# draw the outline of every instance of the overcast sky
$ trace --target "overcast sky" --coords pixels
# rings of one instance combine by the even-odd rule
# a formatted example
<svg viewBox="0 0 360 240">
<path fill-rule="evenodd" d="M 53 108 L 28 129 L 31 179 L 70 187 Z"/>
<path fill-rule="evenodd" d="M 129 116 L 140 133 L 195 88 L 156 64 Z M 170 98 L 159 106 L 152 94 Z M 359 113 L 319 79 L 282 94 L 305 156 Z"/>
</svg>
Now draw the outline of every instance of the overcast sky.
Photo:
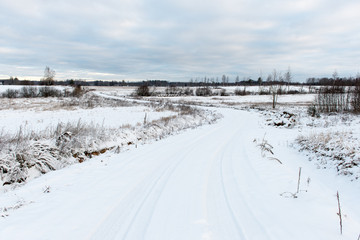
<svg viewBox="0 0 360 240">
<path fill-rule="evenodd" d="M 360 0 L 158 0 L 14 0 L 0 0 L 0 78 L 16 77 L 40 79 L 43 75 L 44 68 L 48 66 L 56 71 L 56 79 L 74 78 L 78 79 L 129 80 L 164 79 L 174 81 L 186 81 L 198 77 L 220 77 L 224 74 L 229 75 L 231 80 L 234 76 L 258 78 L 261 74 L 264 78 L 275 69 L 280 72 L 284 72 L 290 67 L 295 80 L 301 81 L 313 76 L 331 76 L 335 70 L 342 76 L 355 76 L 360 70 Z"/>
</svg>

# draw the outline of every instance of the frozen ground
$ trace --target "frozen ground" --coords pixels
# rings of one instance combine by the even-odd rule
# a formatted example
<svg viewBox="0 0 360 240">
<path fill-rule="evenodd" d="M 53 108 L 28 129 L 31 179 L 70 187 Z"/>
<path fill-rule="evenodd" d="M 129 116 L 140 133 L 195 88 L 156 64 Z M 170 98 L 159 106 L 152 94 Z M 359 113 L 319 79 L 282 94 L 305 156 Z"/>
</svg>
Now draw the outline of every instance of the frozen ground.
<svg viewBox="0 0 360 240">
<path fill-rule="evenodd" d="M 243 89 L 243 87 L 226 87 L 212 88 L 212 92 L 220 92 L 223 88 L 228 93 L 233 95 L 227 96 L 210 96 L 206 97 L 190 96 L 182 96 L 164 97 L 166 96 L 158 97 L 150 97 L 146 99 L 151 100 L 165 100 L 177 103 L 195 104 L 199 104 L 209 106 L 218 106 L 219 104 L 223 106 L 225 105 L 230 106 L 243 105 L 247 106 L 252 105 L 272 105 L 272 96 L 268 95 L 256 95 L 254 94 L 259 92 L 259 86 L 253 86 L 245 88 L 250 92 L 255 95 L 238 96 L 233 96 L 235 89 Z M 315 95 L 313 94 L 297 94 L 293 95 L 280 95 L 278 98 L 278 103 L 281 105 L 293 104 L 300 105 L 305 105 L 309 104 L 314 101 Z M 116 88 L 102 87 L 91 87 L 98 92 L 105 95 L 112 96 L 123 97 L 127 97 L 135 92 L 136 88 L 132 87 L 120 87 Z M 289 90 L 296 90 L 305 92 L 309 92 L 309 89 L 306 87 L 300 87 L 292 86 Z M 165 93 L 166 88 L 162 87 L 156 88 L 150 88 L 151 91 L 155 91 L 159 93 Z M 195 87 L 191 87 L 195 91 Z"/>
<path fill-rule="evenodd" d="M 22 86 L 24 85 L 0 85 L 0 94 L 4 93 L 5 91 L 9 89 L 14 90 L 20 91 L 24 86 Z M 71 87 L 55 86 L 51 86 L 54 88 L 60 90 L 62 90 L 66 88 L 67 89 L 71 89 Z M 44 87 L 42 86 L 34 86 L 29 85 L 27 86 L 24 87 Z"/>
<path fill-rule="evenodd" d="M 357 239 L 360 233 L 360 181 L 339 174 L 331 167 L 320 171 L 315 163 L 309 161 L 305 152 L 299 153 L 296 138 L 320 131 L 352 129 L 354 138 L 358 136 L 358 116 L 349 116 L 347 120 L 334 116 L 310 119 L 301 105 L 311 103 L 310 95 L 297 98 L 300 107 L 287 108 L 285 101 L 276 112 L 266 108 L 268 96 L 256 96 L 257 106 L 248 109 L 245 98 L 234 98 L 235 104 L 223 103 L 226 97 L 215 100 L 212 109 L 225 116 L 215 124 L 202 126 L 149 144 L 130 147 L 128 151 L 117 154 L 111 151 L 85 162 L 54 171 L 33 180 L 21 187 L 0 193 L 0 236 L 6 239 L 190 239 L 330 239 Z M 336 191 L 340 193 L 343 222 L 343 235 L 340 235 Z M 205 105 L 210 98 L 186 98 L 190 102 Z M 271 145 L 273 154 L 258 147 L 265 141 Z M 302 170 L 299 188 L 297 192 L 299 166 Z M 294 117 L 284 114 L 285 110 L 291 113 Z"/>
<path fill-rule="evenodd" d="M 0 99 L 3 103 L 9 101 L 9 109 L 2 108 L 0 118 L 0 184 L 4 186 L 21 184 L 50 171 L 58 170 L 72 164 L 82 162 L 107 151 L 120 152 L 126 150 L 129 146 L 143 144 L 160 139 L 183 130 L 206 124 L 212 123 L 221 116 L 210 112 L 181 105 L 173 105 L 165 103 L 144 103 L 125 101 L 113 98 L 103 98 L 88 92 L 83 98 L 64 98 Z"/>
<path fill-rule="evenodd" d="M 260 92 L 258 91 L 264 90 L 268 90 L 269 86 L 230 86 L 232 87 L 224 86 L 217 87 L 211 87 L 211 90 L 215 93 L 219 93 L 223 89 L 229 94 L 234 94 L 234 90 L 245 90 L 251 94 L 256 94 Z M 105 92 L 115 95 L 120 96 L 128 96 L 134 93 L 137 87 L 117 87 L 95 86 L 91 86 L 90 89 L 95 89 L 96 91 Z M 311 86 L 312 87 L 306 86 L 290 86 L 289 88 L 283 85 L 282 89 L 293 91 L 299 91 L 297 92 L 307 93 L 312 92 L 319 87 Z M 162 94 L 165 94 L 166 90 L 166 87 L 150 87 L 150 91 Z M 197 87 L 189 87 L 195 92 Z M 187 87 L 179 87 L 183 89 L 189 88 Z M 0 89 L 1 91 L 1 86 Z"/>
<path fill-rule="evenodd" d="M 44 130 L 47 128 L 55 128 L 60 123 L 76 122 L 80 120 L 81 122 L 92 123 L 95 125 L 103 125 L 112 128 L 120 127 L 128 124 L 133 126 L 139 123 L 143 123 L 146 114 L 147 121 L 151 121 L 177 114 L 170 111 L 157 111 L 153 108 L 144 106 L 129 106 L 127 107 L 99 107 L 88 109 L 50 109 L 46 110 L 30 109 L 6 110 L 1 110 L 0 121 L 0 132 L 9 133 L 17 133 L 21 127 L 23 131 L 39 131 Z"/>
<path fill-rule="evenodd" d="M 360 120 L 359 116 L 351 113 L 331 114 L 322 114 L 318 117 L 310 117 L 306 108 L 297 106 L 282 106 L 275 110 L 263 108 L 253 109 L 248 110 L 258 112 L 262 117 L 262 124 L 270 126 L 280 129 L 287 129 L 289 134 L 293 134 L 297 138 L 289 142 L 289 145 L 298 150 L 305 156 L 319 169 L 327 169 L 335 175 L 337 174 L 342 175 L 350 181 L 357 181 L 360 177 Z"/>
<path fill-rule="evenodd" d="M 220 110 L 224 117 L 218 124 L 203 127 L 120 154 L 106 154 L 90 161 L 50 173 L 32 181 L 20 188 L 1 194 L 0 199 L 1 204 L 9 208 L 7 216 L 0 219 L 0 235 L 6 239 L 218 239 L 356 239 L 360 228 L 359 185 L 317 170 L 293 149 L 287 147 L 288 141 L 294 138 L 288 134 L 288 129 L 277 129 L 270 126 L 259 125 L 259 115 L 255 113 L 228 109 Z M 283 165 L 262 156 L 253 139 L 263 139 L 264 132 L 274 148 L 275 157 L 281 160 Z M 344 220 L 344 235 L 340 235 L 339 231 L 336 196 L 337 189 L 340 193 Z M 287 192 L 296 193 L 298 170 L 302 166 L 302 179 L 299 193 L 297 198 L 288 197 Z"/>
</svg>

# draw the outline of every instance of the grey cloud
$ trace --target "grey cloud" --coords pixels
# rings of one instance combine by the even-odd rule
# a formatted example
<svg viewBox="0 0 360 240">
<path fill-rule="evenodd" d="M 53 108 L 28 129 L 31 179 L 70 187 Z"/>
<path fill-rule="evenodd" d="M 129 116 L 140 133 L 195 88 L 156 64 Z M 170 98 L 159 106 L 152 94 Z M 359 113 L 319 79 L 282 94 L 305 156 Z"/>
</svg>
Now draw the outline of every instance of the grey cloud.
<svg viewBox="0 0 360 240">
<path fill-rule="evenodd" d="M 83 78 L 126 79 L 137 79 L 156 78 L 176 80 L 187 80 L 191 77 L 208 75 L 237 74 L 256 77 L 261 72 L 271 72 L 274 68 L 285 70 L 290 65 L 295 74 L 302 77 L 331 73 L 335 68 L 341 73 L 349 75 L 359 70 L 360 46 L 360 18 L 356 11 L 360 7 L 356 0 L 350 0 L 345 2 L 317 0 L 286 1 L 282 0 L 267 1 L 259 0 L 215 0 L 181 1 L 177 0 L 165 1 L 155 0 L 87 1 L 83 0 L 43 1 L 39 0 L 17 1 L 2 0 L 0 4 L 0 30 L 2 34 L 0 41 L 0 64 L 7 67 L 0 68 L 0 75 L 8 75 L 7 71 L 15 75 L 25 74 L 25 69 L 41 77 L 44 66 L 49 65 L 61 72 L 57 76 L 64 78 L 71 78 L 83 74 Z M 19 70 L 19 67 L 31 67 L 31 71 L 27 68 Z"/>
</svg>

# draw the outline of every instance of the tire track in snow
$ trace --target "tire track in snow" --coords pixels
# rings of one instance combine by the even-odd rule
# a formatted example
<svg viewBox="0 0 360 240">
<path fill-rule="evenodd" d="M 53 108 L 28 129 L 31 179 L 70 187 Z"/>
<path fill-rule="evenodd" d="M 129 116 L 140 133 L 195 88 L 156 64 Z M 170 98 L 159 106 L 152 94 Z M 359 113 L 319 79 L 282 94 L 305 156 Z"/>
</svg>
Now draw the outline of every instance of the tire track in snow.
<svg viewBox="0 0 360 240">
<path fill-rule="evenodd" d="M 232 210 L 232 214 L 243 231 L 244 235 L 245 235 L 243 239 L 270 239 L 266 228 L 259 220 L 254 213 L 252 204 L 248 202 L 246 197 L 243 193 L 247 191 L 239 188 L 241 185 L 239 184 L 237 175 L 242 173 L 235 174 L 234 170 L 234 166 L 231 164 L 234 160 L 234 146 L 230 147 L 232 145 L 227 145 L 223 153 L 229 153 L 229 157 L 222 156 L 221 163 L 221 172 L 222 184 L 223 188 L 229 208 Z M 259 178 L 256 172 L 251 165 L 251 160 L 246 153 L 245 144 L 240 146 L 241 152 L 243 172 L 249 177 L 251 175 L 251 179 L 247 179 L 247 183 L 255 184 L 259 182 Z M 235 138 L 242 137 L 243 133 L 239 135 L 234 135 L 233 139 L 229 142 L 234 142 Z M 226 178 L 231 179 L 231 181 L 226 181 L 230 184 L 224 184 Z M 241 215 L 235 215 L 234 212 L 241 212 Z M 226 170 L 227 176 L 224 173 Z M 226 190 L 231 188 L 231 191 Z M 236 204 L 233 203 L 236 199 Z"/>
<path fill-rule="evenodd" d="M 215 131 L 217 131 L 216 127 L 207 133 L 207 134 L 199 136 L 190 142 L 187 142 L 186 152 L 177 157 L 178 160 L 173 162 L 168 160 L 169 164 L 162 170 L 153 172 L 140 183 L 137 187 L 127 194 L 124 199 L 118 200 L 116 205 L 112 208 L 111 213 L 107 214 L 103 220 L 103 222 L 90 237 L 90 239 L 128 239 L 136 225 L 136 229 L 134 231 L 139 238 L 144 238 L 144 236 L 151 220 L 156 204 L 169 180 L 178 167 L 182 162 L 185 159 L 192 154 L 192 152 L 197 150 L 196 143 L 205 139 Z M 137 199 L 138 204 L 125 204 L 139 198 L 140 195 L 141 199 L 140 204 Z M 124 214 L 123 205 L 131 205 Z M 147 213 L 143 213 L 147 209 L 151 211 Z M 126 227 L 118 227 L 122 225 L 126 225 Z M 136 209 L 134 213 L 131 209 Z"/>
<path fill-rule="evenodd" d="M 219 131 L 224 138 L 221 144 L 217 144 L 215 150 L 207 154 L 214 153 L 209 162 L 203 177 L 201 179 L 207 183 L 203 185 L 202 194 L 204 208 L 203 213 L 206 221 L 205 232 L 203 238 L 211 239 L 212 235 L 212 230 L 206 219 L 214 210 L 209 204 L 209 199 L 205 197 L 210 189 L 214 188 L 213 183 L 213 178 L 218 181 L 217 188 L 221 194 L 216 199 L 218 206 L 221 210 L 227 209 L 226 214 L 218 212 L 216 215 L 221 215 L 230 226 L 225 229 L 220 229 L 220 232 L 225 230 L 224 235 L 219 237 L 219 239 L 226 239 L 226 234 L 231 232 L 232 236 L 227 239 L 254 239 L 249 236 L 247 227 L 256 228 L 266 240 L 268 235 L 261 224 L 252 212 L 251 207 L 247 204 L 246 199 L 241 193 L 240 185 L 231 164 L 234 160 L 233 153 L 239 142 L 237 138 L 242 138 L 243 133 L 238 128 L 233 131 L 224 131 L 223 124 L 220 127 L 216 125 L 207 133 L 191 140 L 183 147 L 187 151 L 177 156 L 175 161 L 162 161 L 167 165 L 159 169 L 150 173 L 133 189 L 123 198 L 117 201 L 117 203 L 112 209 L 110 214 L 105 216 L 102 223 L 97 229 L 91 239 L 144 239 L 160 197 L 172 176 L 182 162 L 194 153 L 198 151 L 198 144 L 208 139 L 213 133 L 218 132 L 216 135 L 219 137 Z M 245 159 L 244 162 L 247 170 L 251 169 L 248 157 L 245 153 L 243 146 L 241 146 L 242 153 L 238 154 Z M 235 116 L 233 120 L 239 120 Z M 148 157 L 145 153 L 144 158 Z M 253 178 L 257 180 L 255 175 Z"/>
<path fill-rule="evenodd" d="M 251 204 L 248 203 L 245 196 L 240 188 L 243 183 L 239 183 L 238 175 L 242 173 L 247 176 L 251 175 L 252 177 L 247 182 L 252 183 L 253 180 L 258 183 L 259 179 L 256 172 L 251 165 L 251 160 L 247 155 L 245 147 L 248 144 L 242 139 L 248 140 L 244 135 L 243 129 L 239 129 L 228 134 L 227 139 L 219 149 L 220 151 L 213 157 L 218 159 L 217 172 L 216 173 L 220 180 L 220 184 L 218 186 L 223 194 L 223 202 L 226 207 L 228 214 L 227 214 L 231 219 L 232 225 L 238 235 L 237 237 L 233 236 L 229 236 L 229 239 L 270 239 L 270 236 L 265 226 L 261 223 L 253 212 Z M 235 173 L 235 169 L 233 165 L 233 161 L 240 161 L 239 157 L 241 158 L 242 166 L 245 168 Z M 247 170 L 253 173 L 253 175 L 248 174 Z M 218 239 L 224 239 L 225 234 Z"/>
<path fill-rule="evenodd" d="M 241 225 L 235 214 L 235 212 L 230 202 L 228 194 L 226 190 L 226 185 L 224 181 L 223 167 L 225 158 L 224 155 L 230 148 L 229 148 L 237 134 L 238 130 L 231 130 L 231 132 L 225 128 L 221 130 L 220 134 L 222 142 L 216 148 L 212 157 L 212 162 L 214 162 L 208 175 L 207 191 L 209 191 L 206 204 L 208 209 L 206 215 L 210 217 L 209 221 L 216 222 L 211 224 L 216 230 L 215 234 L 219 234 L 217 236 L 213 236 L 212 230 L 209 231 L 210 235 L 205 238 L 208 239 L 225 239 L 246 239 L 245 237 L 244 230 Z M 217 228 L 226 222 L 227 229 Z M 236 117 L 232 116 L 232 119 L 226 119 L 229 121 L 237 121 Z M 224 209 L 227 212 L 224 214 Z"/>
<path fill-rule="evenodd" d="M 238 236 L 242 239 L 246 239 L 242 228 L 239 222 L 236 217 L 233 209 L 230 203 L 228 195 L 225 187 L 223 171 L 223 167 L 224 163 L 223 164 L 224 158 L 224 149 L 222 149 L 220 157 L 219 168 L 220 178 L 221 184 L 221 188 L 226 205 L 226 206 L 235 226 L 237 233 L 238 231 Z"/>
<path fill-rule="evenodd" d="M 118 202 L 111 211 L 111 214 L 106 217 L 100 227 L 92 237 L 91 239 L 127 239 L 130 232 L 136 221 L 144 210 L 146 205 L 151 205 L 145 209 L 154 209 L 154 206 L 159 198 L 167 180 L 175 170 L 180 163 L 180 161 L 173 164 L 169 164 L 166 168 L 161 171 L 157 171 L 150 174 L 150 177 L 145 178 L 139 185 L 124 197 L 126 198 L 116 201 Z M 148 213 L 142 215 L 142 226 L 138 227 L 137 231 L 139 234 L 143 233 L 144 226 L 148 225 L 151 218 L 152 213 Z M 125 214 L 123 211 L 124 205 L 129 206 Z M 133 201 L 134 204 L 128 203 Z M 141 200 L 137 200 L 140 196 Z M 154 195 L 155 189 L 157 191 Z M 120 237 L 117 235 L 123 235 Z"/>
</svg>

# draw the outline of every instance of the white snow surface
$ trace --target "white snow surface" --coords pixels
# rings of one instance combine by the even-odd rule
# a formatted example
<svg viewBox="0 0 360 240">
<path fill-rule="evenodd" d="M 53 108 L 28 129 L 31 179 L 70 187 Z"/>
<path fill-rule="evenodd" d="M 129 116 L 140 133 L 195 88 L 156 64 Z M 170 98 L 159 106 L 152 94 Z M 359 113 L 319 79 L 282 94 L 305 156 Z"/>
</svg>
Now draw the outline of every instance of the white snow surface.
<svg viewBox="0 0 360 240">
<path fill-rule="evenodd" d="M 75 123 L 79 121 L 89 123 L 96 125 L 103 125 L 112 128 L 117 128 L 126 124 L 135 125 L 144 121 L 145 115 L 148 122 L 154 120 L 160 119 L 162 117 L 166 117 L 177 114 L 170 111 L 164 111 L 158 112 L 149 107 L 141 106 L 137 106 L 135 107 L 98 107 L 91 109 L 77 109 L 73 110 L 61 109 L 50 110 L 46 111 L 34 109 L 4 110 L 1 111 L 0 120 L 0 132 L 13 134 L 18 132 L 21 126 L 22 131 L 39 131 L 44 130 L 47 128 L 55 128 L 60 123 Z"/>
<path fill-rule="evenodd" d="M 44 87 L 45 86 L 28 85 L 0 85 L 0 94 L 1 94 L 7 91 L 8 89 L 20 91 L 21 89 L 25 87 L 40 88 Z M 72 89 L 71 87 L 57 86 L 50 86 L 53 88 L 57 89 L 57 90 Z"/>
<path fill-rule="evenodd" d="M 229 109 L 217 109 L 224 117 L 216 124 L 205 126 L 118 154 L 106 153 L 83 163 L 74 165 L 46 174 L 18 188 L 0 194 L 0 215 L 0 239 L 7 239 L 152 239 L 156 240 L 181 239 L 247 239 L 251 240 L 270 239 L 276 240 L 289 239 L 356 239 L 360 233 L 360 191 L 359 182 L 351 182 L 330 172 L 317 170 L 312 163 L 294 149 L 287 146 L 298 136 L 298 129 L 281 129 L 264 125 L 259 113 Z M 262 155 L 254 140 L 263 139 L 265 133 L 268 140 L 273 146 L 274 156 L 282 162 L 272 161 Z M 343 235 L 340 235 L 336 194 L 339 190 L 343 216 Z M 292 198 L 286 193 L 296 193 L 299 167 L 303 167 L 298 198 Z"/>
</svg>

